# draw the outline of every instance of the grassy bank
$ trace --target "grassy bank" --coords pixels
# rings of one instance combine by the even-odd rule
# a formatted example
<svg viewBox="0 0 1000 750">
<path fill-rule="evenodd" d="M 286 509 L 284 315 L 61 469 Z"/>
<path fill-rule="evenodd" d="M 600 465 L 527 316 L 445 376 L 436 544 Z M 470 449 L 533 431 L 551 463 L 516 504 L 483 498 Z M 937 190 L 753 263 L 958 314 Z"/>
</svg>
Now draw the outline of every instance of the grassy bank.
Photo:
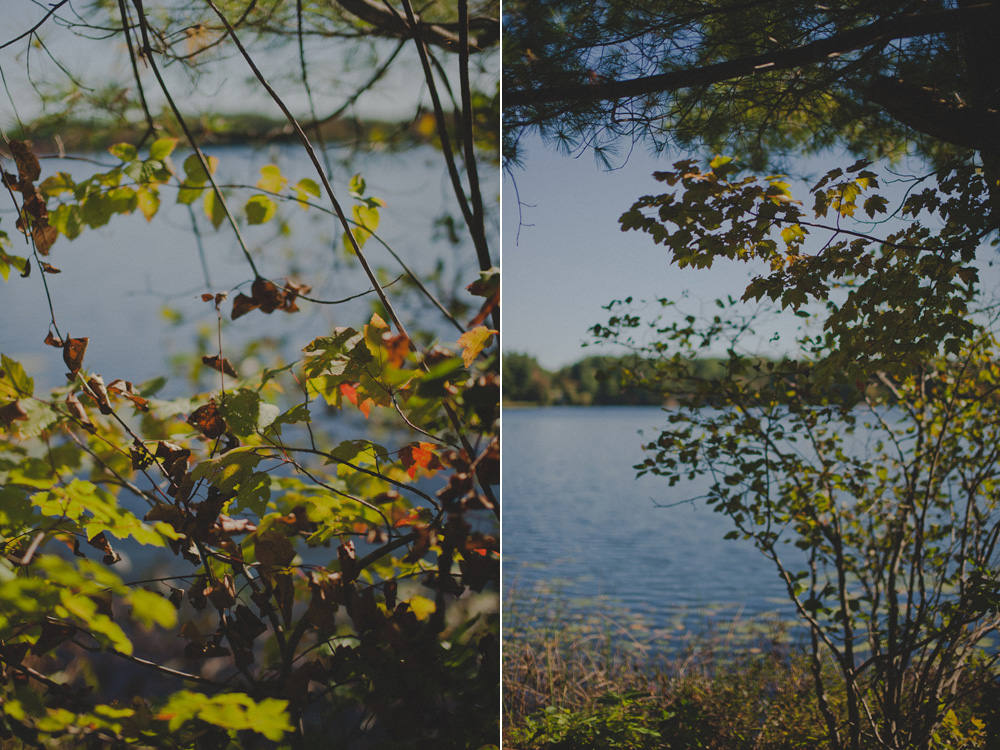
<svg viewBox="0 0 1000 750">
<path fill-rule="evenodd" d="M 605 748 L 625 750 L 781 750 L 829 747 L 825 725 L 814 698 L 812 667 L 804 649 L 794 644 L 789 624 L 777 620 L 706 622 L 705 627 L 674 632 L 666 649 L 660 635 L 650 635 L 627 614 L 596 606 L 586 614 L 571 613 L 519 593 L 508 593 L 504 618 L 503 675 L 504 747 L 508 750 L 596 750 Z M 931 747 L 942 750 L 997 747 L 990 743 L 1000 736 L 1000 715 L 995 696 L 975 694 L 946 721 Z M 827 695 L 833 709 L 842 715 L 844 698 L 834 691 Z M 835 685 L 833 664 L 826 664 L 830 685 Z"/>
</svg>

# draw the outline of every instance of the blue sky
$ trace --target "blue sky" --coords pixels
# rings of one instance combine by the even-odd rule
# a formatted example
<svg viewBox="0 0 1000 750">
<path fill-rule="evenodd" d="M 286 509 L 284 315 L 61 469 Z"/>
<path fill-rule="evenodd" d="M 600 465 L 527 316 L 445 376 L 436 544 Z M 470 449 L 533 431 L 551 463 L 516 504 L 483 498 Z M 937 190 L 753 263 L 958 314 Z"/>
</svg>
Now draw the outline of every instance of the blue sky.
<svg viewBox="0 0 1000 750">
<path fill-rule="evenodd" d="M 666 186 L 652 179 L 652 172 L 666 169 L 681 156 L 671 154 L 657 159 L 637 149 L 617 171 L 602 171 L 588 151 L 576 158 L 558 153 L 535 137 L 526 141 L 527 153 L 523 168 L 503 177 L 503 350 L 530 353 L 546 368 L 555 369 L 602 350 L 581 347 L 592 324 L 607 321 L 608 314 L 601 306 L 630 295 L 637 300 L 664 297 L 678 300 L 679 310 L 692 314 L 715 309 L 713 300 L 730 295 L 739 299 L 750 278 L 752 267 L 741 263 L 720 263 L 708 270 L 682 269 L 670 264 L 665 248 L 653 244 L 649 235 L 619 230 L 618 218 L 641 196 L 663 192 Z M 766 351 L 772 348 L 768 341 L 776 330 L 790 335 L 802 321 L 788 314 L 772 320 L 763 330 L 758 349 Z"/>
<path fill-rule="evenodd" d="M 709 269 L 682 269 L 670 264 L 668 253 L 645 233 L 620 231 L 618 219 L 640 196 L 665 192 L 667 186 L 652 179 L 652 172 L 669 169 L 673 162 L 688 155 L 669 154 L 657 159 L 637 148 L 620 169 L 603 171 L 588 151 L 576 157 L 562 154 L 533 137 L 525 140 L 527 156 L 522 167 L 503 177 L 502 231 L 504 351 L 531 353 L 546 369 L 557 369 L 588 355 L 616 350 L 581 346 L 590 339 L 587 328 L 607 320 L 609 313 L 601 307 L 616 299 L 652 300 L 663 297 L 677 301 L 678 315 L 716 314 L 714 300 L 730 295 L 739 300 L 751 276 L 761 272 L 764 266 L 721 261 Z M 803 323 L 790 312 L 771 312 L 757 324 L 757 338 L 745 340 L 746 349 L 772 356 L 794 351 L 793 339 Z M 850 166 L 856 159 L 846 155 L 829 154 L 793 163 L 792 167 L 804 180 L 789 179 L 794 195 L 802 199 L 813 179 L 832 168 Z M 994 252 L 984 248 L 977 263 L 985 296 L 993 298 L 1000 287 L 1000 265 Z M 895 206 L 907 185 L 888 172 L 884 163 L 872 167 L 881 177 L 881 191 Z M 914 157 L 892 167 L 897 174 L 921 174 L 928 168 Z M 897 226 L 892 220 L 887 226 L 858 226 L 882 237 Z M 748 314 L 758 306 L 742 306 Z"/>
</svg>

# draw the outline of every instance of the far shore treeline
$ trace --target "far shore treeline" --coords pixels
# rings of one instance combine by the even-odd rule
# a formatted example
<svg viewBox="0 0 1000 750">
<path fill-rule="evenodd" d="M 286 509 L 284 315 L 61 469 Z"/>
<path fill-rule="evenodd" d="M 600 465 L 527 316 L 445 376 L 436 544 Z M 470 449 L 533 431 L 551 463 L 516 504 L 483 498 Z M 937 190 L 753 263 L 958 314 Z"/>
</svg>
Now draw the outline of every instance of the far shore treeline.
<svg viewBox="0 0 1000 750">
<path fill-rule="evenodd" d="M 644 406 L 670 406 L 684 400 L 684 393 L 692 393 L 692 386 L 696 381 L 703 384 L 727 378 L 729 359 L 712 357 L 694 359 L 684 363 L 685 382 L 664 380 L 655 375 L 657 369 L 654 364 L 631 355 L 617 357 L 605 355 L 589 356 L 553 372 L 542 367 L 532 355 L 511 351 L 502 356 L 502 400 L 505 405 L 544 406 L 602 406 L 621 405 Z M 870 382 L 862 388 L 842 382 L 835 382 L 812 396 L 851 406 L 865 396 L 880 401 L 893 398 L 891 392 L 881 384 Z M 793 360 L 781 362 L 762 357 L 755 357 L 743 363 L 747 368 L 747 383 L 760 386 L 778 376 L 790 383 L 789 372 L 798 369 Z M 631 374 L 630 381 L 644 384 L 640 386 L 623 385 L 622 378 L 625 373 Z"/>
<path fill-rule="evenodd" d="M 504 354 L 502 375 L 503 401 L 508 404 L 555 405 L 641 405 L 650 406 L 668 403 L 661 393 L 648 389 L 622 386 L 620 365 L 626 358 L 607 356 L 589 356 L 554 372 L 542 368 L 534 357 L 527 354 L 512 352 Z M 722 377 L 725 373 L 724 359 L 706 358 L 693 363 L 692 371 L 700 378 Z M 633 356 L 629 361 L 635 364 Z"/>
</svg>

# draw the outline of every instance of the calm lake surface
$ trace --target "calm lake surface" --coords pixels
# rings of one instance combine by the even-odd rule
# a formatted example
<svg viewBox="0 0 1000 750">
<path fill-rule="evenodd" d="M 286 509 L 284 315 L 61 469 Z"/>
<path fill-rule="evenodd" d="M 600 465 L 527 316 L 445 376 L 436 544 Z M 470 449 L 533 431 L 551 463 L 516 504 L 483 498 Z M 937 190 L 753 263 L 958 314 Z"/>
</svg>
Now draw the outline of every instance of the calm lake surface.
<svg viewBox="0 0 1000 750">
<path fill-rule="evenodd" d="M 641 445 L 652 439 L 667 422 L 666 414 L 657 407 L 556 407 L 504 410 L 503 415 L 503 583 L 508 601 L 512 595 L 529 603 L 540 594 L 551 603 L 551 593 L 569 610 L 589 609 L 595 597 L 605 598 L 605 605 L 627 611 L 656 628 L 705 619 L 706 615 L 750 617 L 775 612 L 792 615 L 783 586 L 771 564 L 746 541 L 722 539 L 732 528 L 728 519 L 696 501 L 667 508 L 655 506 L 684 501 L 704 493 L 708 483 L 695 482 L 669 487 L 665 479 L 648 475 L 638 479 L 632 466 L 643 459 Z"/>
</svg>

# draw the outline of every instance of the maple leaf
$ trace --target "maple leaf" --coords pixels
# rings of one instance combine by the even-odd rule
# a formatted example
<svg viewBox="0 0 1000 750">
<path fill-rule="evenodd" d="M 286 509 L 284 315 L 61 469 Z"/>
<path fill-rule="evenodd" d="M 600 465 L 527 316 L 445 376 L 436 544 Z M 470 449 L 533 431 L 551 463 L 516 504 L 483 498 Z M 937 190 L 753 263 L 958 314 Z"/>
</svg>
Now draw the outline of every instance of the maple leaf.
<svg viewBox="0 0 1000 750">
<path fill-rule="evenodd" d="M 397 368 L 402 367 L 409 352 L 410 344 L 409 339 L 403 334 L 393 336 L 387 332 L 382 335 L 383 342 L 385 346 L 387 359 L 390 365 Z"/>
<path fill-rule="evenodd" d="M 437 446 L 433 443 L 417 442 L 403 447 L 399 453 L 401 461 L 411 479 L 415 478 L 417 472 L 420 468 L 430 475 L 444 467 L 433 451 Z"/>
</svg>

